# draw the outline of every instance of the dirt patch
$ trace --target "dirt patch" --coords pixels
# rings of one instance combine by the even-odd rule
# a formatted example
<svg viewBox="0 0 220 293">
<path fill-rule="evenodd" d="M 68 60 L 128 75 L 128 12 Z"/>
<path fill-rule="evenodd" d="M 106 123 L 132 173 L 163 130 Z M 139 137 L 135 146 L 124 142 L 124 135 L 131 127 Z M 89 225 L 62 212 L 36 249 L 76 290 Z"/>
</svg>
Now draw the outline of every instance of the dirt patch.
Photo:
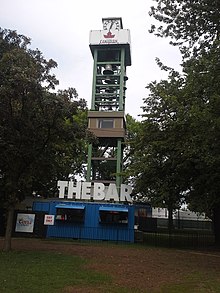
<svg viewBox="0 0 220 293">
<path fill-rule="evenodd" d="M 87 266 L 90 269 L 109 274 L 112 278 L 116 286 L 129 288 L 133 292 L 152 292 L 159 289 L 166 284 L 178 283 L 191 273 L 199 269 L 201 271 L 216 270 L 220 273 L 220 252 L 211 253 L 207 252 L 185 251 L 169 249 L 144 247 L 140 245 L 119 245 L 107 243 L 89 243 L 70 241 L 54 241 L 35 239 L 15 239 L 12 240 L 12 249 L 17 250 L 31 250 L 50 251 L 66 253 L 79 256 L 90 260 Z M 73 288 L 69 287 L 64 290 L 68 293 L 72 292 L 76 293 L 87 292 L 107 292 L 100 288 Z M 1 246 L 3 246 L 3 239 L 0 239 Z"/>
</svg>

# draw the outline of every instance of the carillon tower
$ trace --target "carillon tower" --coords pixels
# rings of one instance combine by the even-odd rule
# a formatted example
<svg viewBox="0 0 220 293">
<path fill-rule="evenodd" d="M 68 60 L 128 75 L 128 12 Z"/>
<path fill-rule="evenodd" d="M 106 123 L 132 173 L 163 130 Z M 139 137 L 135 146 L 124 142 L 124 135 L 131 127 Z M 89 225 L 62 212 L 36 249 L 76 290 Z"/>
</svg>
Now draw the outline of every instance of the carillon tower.
<svg viewBox="0 0 220 293">
<path fill-rule="evenodd" d="M 87 181 L 97 182 L 101 182 L 105 184 L 116 183 L 118 191 L 122 182 L 121 173 L 123 169 L 123 153 L 126 127 L 125 114 L 126 88 L 126 82 L 128 78 L 126 74 L 126 68 L 131 65 L 130 44 L 130 30 L 123 29 L 122 18 L 102 18 L 103 30 L 92 30 L 90 33 L 90 48 L 94 61 L 91 109 L 88 113 L 88 129 L 96 135 L 98 141 L 89 145 L 88 154 Z"/>
</svg>

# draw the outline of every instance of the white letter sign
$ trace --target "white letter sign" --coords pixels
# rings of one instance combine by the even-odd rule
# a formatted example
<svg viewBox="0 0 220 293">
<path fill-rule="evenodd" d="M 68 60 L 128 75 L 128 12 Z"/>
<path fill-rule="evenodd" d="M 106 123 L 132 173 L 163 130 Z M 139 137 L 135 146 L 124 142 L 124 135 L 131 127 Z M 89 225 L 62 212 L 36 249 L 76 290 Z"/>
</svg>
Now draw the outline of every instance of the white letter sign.
<svg viewBox="0 0 220 293">
<path fill-rule="evenodd" d="M 132 202 L 131 196 L 130 195 L 132 191 L 132 189 L 129 185 L 121 184 L 120 191 L 120 198 L 119 196 L 119 192 L 117 188 L 116 184 L 112 183 L 109 184 L 109 186 L 105 186 L 103 183 L 99 182 L 95 182 L 92 187 L 92 182 L 88 182 L 58 181 L 57 185 L 59 189 L 59 198 L 60 198 L 64 199 L 66 197 L 68 198 L 66 199 L 84 200 L 90 200 L 92 199 L 97 201 L 101 201 L 106 200 L 104 201 L 127 202 Z M 68 189 L 67 195 L 65 191 L 66 191 L 67 187 Z"/>
</svg>

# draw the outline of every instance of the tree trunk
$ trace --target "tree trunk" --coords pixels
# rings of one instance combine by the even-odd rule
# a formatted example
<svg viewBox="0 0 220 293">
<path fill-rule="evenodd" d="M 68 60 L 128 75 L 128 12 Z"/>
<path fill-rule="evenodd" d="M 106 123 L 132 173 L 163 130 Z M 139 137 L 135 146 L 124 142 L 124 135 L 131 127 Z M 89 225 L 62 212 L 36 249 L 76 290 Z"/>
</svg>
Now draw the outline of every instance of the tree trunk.
<svg viewBox="0 0 220 293">
<path fill-rule="evenodd" d="M 172 247 L 172 239 L 173 223 L 173 209 L 171 205 L 169 205 L 168 208 L 168 225 L 169 241 L 169 247 Z"/>
<path fill-rule="evenodd" d="M 7 213 L 7 223 L 6 228 L 5 239 L 4 244 L 3 251 L 7 252 L 11 250 L 11 240 L 13 224 L 14 210 L 14 206 L 9 206 Z"/>
<path fill-rule="evenodd" d="M 168 229 L 169 233 L 171 233 L 173 229 L 173 208 L 170 206 L 168 206 Z"/>
<path fill-rule="evenodd" d="M 215 239 L 215 244 L 218 246 L 220 246 L 220 204 L 219 204 L 215 206 L 213 210 L 213 224 Z"/>
</svg>

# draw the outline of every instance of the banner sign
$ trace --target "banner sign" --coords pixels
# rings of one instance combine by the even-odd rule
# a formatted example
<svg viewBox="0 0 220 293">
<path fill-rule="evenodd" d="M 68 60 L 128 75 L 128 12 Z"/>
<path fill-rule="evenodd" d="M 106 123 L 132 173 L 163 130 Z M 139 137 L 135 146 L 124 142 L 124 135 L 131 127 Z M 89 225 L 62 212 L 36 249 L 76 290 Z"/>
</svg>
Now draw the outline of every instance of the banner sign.
<svg viewBox="0 0 220 293">
<path fill-rule="evenodd" d="M 44 225 L 54 225 L 54 215 L 45 215 L 44 220 Z"/>
<path fill-rule="evenodd" d="M 109 186 L 106 186 L 102 183 L 94 183 L 93 186 L 91 182 L 84 182 L 62 181 L 58 181 L 57 185 L 59 189 L 59 198 L 63 198 L 67 197 L 67 199 L 86 200 L 90 200 L 92 199 L 98 201 L 102 201 L 127 202 L 132 202 L 131 194 L 132 190 L 131 186 L 125 185 L 126 184 L 121 184 L 119 192 L 115 183 L 110 183 Z"/>
<path fill-rule="evenodd" d="M 33 233 L 35 217 L 35 214 L 30 214 L 18 213 L 17 216 L 15 231 L 16 232 L 22 232 L 29 233 Z"/>
<path fill-rule="evenodd" d="M 94 30 L 90 31 L 90 41 L 89 39 L 90 45 L 96 45 L 115 44 L 129 44 L 131 43 L 130 36 L 130 31 L 127 29 L 122 29 L 118 30 L 114 30 L 113 34 L 109 31 L 108 33 L 106 30 Z"/>
</svg>

